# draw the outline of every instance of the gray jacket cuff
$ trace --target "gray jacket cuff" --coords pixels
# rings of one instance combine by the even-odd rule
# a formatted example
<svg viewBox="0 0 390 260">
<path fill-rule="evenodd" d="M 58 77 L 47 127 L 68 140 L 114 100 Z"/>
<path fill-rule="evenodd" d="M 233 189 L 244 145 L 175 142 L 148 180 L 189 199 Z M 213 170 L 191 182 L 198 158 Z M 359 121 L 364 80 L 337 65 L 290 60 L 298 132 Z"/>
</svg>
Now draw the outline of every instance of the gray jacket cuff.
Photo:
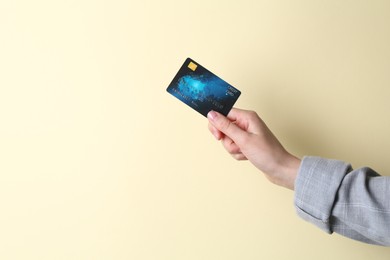
<svg viewBox="0 0 390 260">
<path fill-rule="evenodd" d="M 327 159 L 316 157 L 304 157 L 301 163 L 297 177 L 295 181 L 295 196 L 294 201 L 297 212 L 298 215 L 305 220 L 310 222 L 328 233 L 332 233 L 333 232 L 330 221 L 333 206 L 337 197 L 337 192 L 345 175 L 349 172 L 351 166 L 341 161 Z"/>
</svg>

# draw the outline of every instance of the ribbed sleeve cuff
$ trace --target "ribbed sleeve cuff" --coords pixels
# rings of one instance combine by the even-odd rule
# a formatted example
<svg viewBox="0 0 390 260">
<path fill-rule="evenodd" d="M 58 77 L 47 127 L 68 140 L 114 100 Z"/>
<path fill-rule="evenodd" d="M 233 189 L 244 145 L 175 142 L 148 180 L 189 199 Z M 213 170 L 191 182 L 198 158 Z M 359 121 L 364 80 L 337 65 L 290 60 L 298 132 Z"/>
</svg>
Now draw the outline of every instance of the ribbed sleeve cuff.
<svg viewBox="0 0 390 260">
<path fill-rule="evenodd" d="M 295 192 L 294 201 L 297 212 L 298 215 L 305 220 L 310 222 L 328 233 L 333 233 L 330 221 L 333 206 L 337 197 L 337 192 L 345 175 L 350 171 L 351 166 L 345 162 L 317 157 L 310 157 L 308 156 L 303 158 L 299 170 L 298 175 L 295 181 Z"/>
</svg>

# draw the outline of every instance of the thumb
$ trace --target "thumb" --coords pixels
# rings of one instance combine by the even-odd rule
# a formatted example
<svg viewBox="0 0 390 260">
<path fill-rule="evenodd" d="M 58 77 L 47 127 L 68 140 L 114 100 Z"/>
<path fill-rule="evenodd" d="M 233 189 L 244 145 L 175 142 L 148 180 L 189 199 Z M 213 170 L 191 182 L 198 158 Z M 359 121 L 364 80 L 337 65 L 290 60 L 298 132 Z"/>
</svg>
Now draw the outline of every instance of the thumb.
<svg viewBox="0 0 390 260">
<path fill-rule="evenodd" d="M 207 118 L 208 118 L 210 123 L 217 129 L 230 138 L 236 143 L 240 143 L 240 141 L 247 133 L 234 123 L 231 121 L 226 117 L 219 113 L 215 111 L 211 111 L 207 114 Z"/>
</svg>

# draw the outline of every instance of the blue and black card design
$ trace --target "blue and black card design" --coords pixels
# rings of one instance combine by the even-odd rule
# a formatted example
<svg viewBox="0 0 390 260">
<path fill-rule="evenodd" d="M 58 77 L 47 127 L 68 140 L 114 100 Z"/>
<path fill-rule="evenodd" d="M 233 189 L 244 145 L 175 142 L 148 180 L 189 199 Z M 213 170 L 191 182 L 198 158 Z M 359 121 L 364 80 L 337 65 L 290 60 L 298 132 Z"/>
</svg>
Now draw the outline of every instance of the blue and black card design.
<svg viewBox="0 0 390 260">
<path fill-rule="evenodd" d="M 241 92 L 190 58 L 188 57 L 166 90 L 174 96 L 203 115 L 207 117 L 208 112 L 212 110 L 219 112 L 226 116 L 229 112 L 240 95 Z"/>
</svg>

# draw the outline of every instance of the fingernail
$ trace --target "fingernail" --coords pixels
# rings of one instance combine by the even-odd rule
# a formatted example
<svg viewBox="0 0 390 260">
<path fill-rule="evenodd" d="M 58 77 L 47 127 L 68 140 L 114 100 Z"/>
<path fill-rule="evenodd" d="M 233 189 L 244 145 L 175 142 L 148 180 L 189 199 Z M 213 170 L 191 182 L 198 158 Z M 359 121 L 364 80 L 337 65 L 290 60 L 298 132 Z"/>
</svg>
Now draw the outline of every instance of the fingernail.
<svg viewBox="0 0 390 260">
<path fill-rule="evenodd" d="M 207 115 L 207 117 L 211 120 L 215 120 L 216 116 L 217 118 L 217 113 L 214 111 L 210 111 Z"/>
</svg>

